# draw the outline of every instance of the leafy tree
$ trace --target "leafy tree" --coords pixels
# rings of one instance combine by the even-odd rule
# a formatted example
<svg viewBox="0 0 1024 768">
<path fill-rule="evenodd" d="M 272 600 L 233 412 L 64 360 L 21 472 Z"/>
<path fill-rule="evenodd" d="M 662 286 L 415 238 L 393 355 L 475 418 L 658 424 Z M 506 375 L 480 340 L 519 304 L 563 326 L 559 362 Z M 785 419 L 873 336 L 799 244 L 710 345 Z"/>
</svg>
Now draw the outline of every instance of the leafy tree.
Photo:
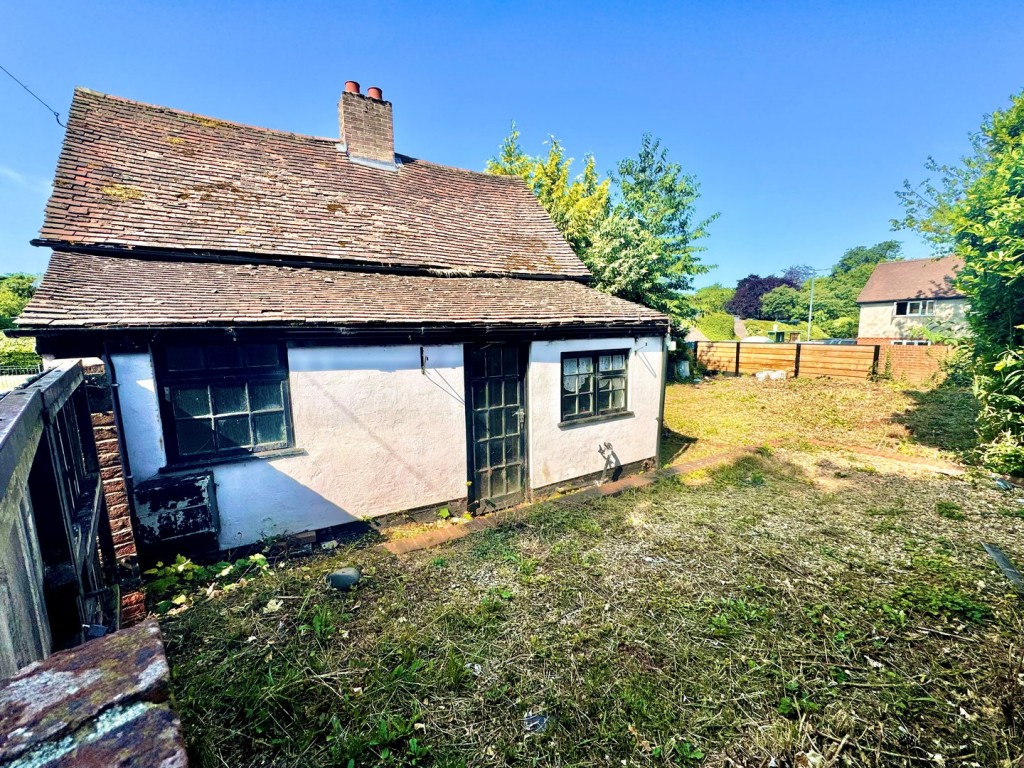
<svg viewBox="0 0 1024 768">
<path fill-rule="evenodd" d="M 772 276 L 762 277 L 752 273 L 738 282 L 735 294 L 731 301 L 727 304 L 727 311 L 743 318 L 752 318 L 757 319 L 761 317 L 761 300 L 763 296 L 774 289 L 784 286 L 795 287 L 783 278 Z"/>
<path fill-rule="evenodd" d="M 564 148 L 556 138 L 550 136 L 548 152 L 544 157 L 532 157 L 523 150 L 519 140 L 520 134 L 513 121 L 510 133 L 503 141 L 498 155 L 486 162 L 485 172 L 495 175 L 511 175 L 523 178 L 576 253 L 582 257 L 591 244 L 597 229 L 608 214 L 610 179 L 599 180 L 594 157 L 590 155 L 585 156 L 582 174 L 571 176 L 572 159 L 565 156 Z"/>
<path fill-rule="evenodd" d="M 698 242 L 708 236 L 708 227 L 718 214 L 701 220 L 696 217 L 695 204 L 699 197 L 699 185 L 694 177 L 683 173 L 679 165 L 668 160 L 667 151 L 652 134 L 644 134 L 638 156 L 620 161 L 612 177 L 615 183 L 617 202 L 600 226 L 592 248 L 584 254 L 584 260 L 595 276 L 598 288 L 682 318 L 693 318 L 694 312 L 681 293 L 691 289 L 694 276 L 708 272 L 709 268 L 700 262 L 699 255 L 704 249 Z"/>
<path fill-rule="evenodd" d="M 0 329 L 13 328 L 13 319 L 19 315 L 35 292 L 36 276 L 23 273 L 13 273 L 5 275 L 0 275 Z"/>
<path fill-rule="evenodd" d="M 871 246 L 858 246 L 847 250 L 831 270 L 831 276 L 836 277 L 860 270 L 862 275 L 864 268 L 871 267 L 867 272 L 868 277 L 876 264 L 883 262 L 902 260 L 901 251 L 901 242 L 890 240 Z"/>
<path fill-rule="evenodd" d="M 802 285 L 811 278 L 815 271 L 813 268 L 807 265 L 792 265 L 782 272 L 782 278 L 793 286 L 798 287 Z"/>
<path fill-rule="evenodd" d="M 801 314 L 802 303 L 800 291 L 790 285 L 781 285 L 762 295 L 761 302 L 760 317 L 777 321 L 789 321 L 797 319 Z"/>
<path fill-rule="evenodd" d="M 907 215 L 893 224 L 918 230 L 942 250 L 952 249 L 966 263 L 955 283 L 968 299 L 968 317 L 975 364 L 975 389 L 982 406 L 979 418 L 982 460 L 993 470 L 1024 475 L 1024 91 L 1012 98 L 1009 107 L 986 118 L 972 141 L 974 154 L 961 160 L 959 166 L 942 166 L 930 158 L 926 168 L 940 177 L 914 187 L 907 183 L 899 194 Z"/>
<path fill-rule="evenodd" d="M 735 289 L 723 287 L 719 282 L 715 284 L 698 289 L 687 297 L 689 305 L 696 311 L 703 314 L 716 313 L 724 313 L 726 304 L 731 300 L 735 293 Z"/>
</svg>

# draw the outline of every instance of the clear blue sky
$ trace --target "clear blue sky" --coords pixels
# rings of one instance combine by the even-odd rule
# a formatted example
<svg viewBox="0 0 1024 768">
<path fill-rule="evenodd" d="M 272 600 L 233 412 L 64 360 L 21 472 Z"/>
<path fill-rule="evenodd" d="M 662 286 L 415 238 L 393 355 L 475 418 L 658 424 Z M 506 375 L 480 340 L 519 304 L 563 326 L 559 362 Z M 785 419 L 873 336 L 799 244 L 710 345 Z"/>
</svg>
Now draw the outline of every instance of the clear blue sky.
<svg viewBox="0 0 1024 768">
<path fill-rule="evenodd" d="M 397 150 L 445 164 L 478 169 L 496 149 L 514 117 L 529 151 L 541 151 L 546 134 L 556 134 L 575 157 L 593 151 L 604 171 L 637 149 L 643 131 L 660 135 L 675 160 L 702 182 L 701 213 L 722 212 L 707 243 L 706 261 L 719 266 L 700 283 L 732 282 L 750 272 L 771 273 L 796 262 L 826 268 L 848 247 L 893 238 L 904 240 L 906 256 L 927 256 L 928 248 L 910 233 L 891 234 L 888 221 L 900 212 L 894 192 L 905 178 L 921 179 L 928 154 L 951 161 L 968 150 L 967 133 L 1024 86 L 1024 2 L 893 2 L 771 2 L 763 0 L 656 3 L 448 2 L 444 3 L 248 2 L 196 0 L 169 2 L 37 2 L 6 0 L 0 32 L 0 62 L 65 115 L 75 85 L 226 119 L 309 134 L 333 136 L 337 133 L 336 101 L 346 78 L 381 87 L 394 105 Z M 27 245 L 38 230 L 63 132 L 41 106 L 0 72 L 0 270 L 43 271 L 48 253 Z"/>
</svg>

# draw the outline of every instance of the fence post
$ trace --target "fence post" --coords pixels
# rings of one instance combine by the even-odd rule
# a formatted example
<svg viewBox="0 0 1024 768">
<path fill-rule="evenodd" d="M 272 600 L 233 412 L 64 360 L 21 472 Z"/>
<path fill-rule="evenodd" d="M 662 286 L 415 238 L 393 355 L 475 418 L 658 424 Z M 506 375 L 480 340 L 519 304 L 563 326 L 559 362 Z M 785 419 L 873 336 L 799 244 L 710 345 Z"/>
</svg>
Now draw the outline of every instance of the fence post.
<svg viewBox="0 0 1024 768">
<path fill-rule="evenodd" d="M 802 346 L 798 341 L 795 346 L 796 346 L 794 364 L 794 378 L 797 378 L 799 375 L 801 352 Z"/>
<path fill-rule="evenodd" d="M 738 376 L 740 375 L 740 343 L 739 341 L 736 342 L 735 359 L 735 375 Z"/>
<path fill-rule="evenodd" d="M 875 344 L 874 349 L 873 358 L 871 374 L 868 378 L 878 377 L 878 366 L 880 354 L 880 344 Z"/>
</svg>

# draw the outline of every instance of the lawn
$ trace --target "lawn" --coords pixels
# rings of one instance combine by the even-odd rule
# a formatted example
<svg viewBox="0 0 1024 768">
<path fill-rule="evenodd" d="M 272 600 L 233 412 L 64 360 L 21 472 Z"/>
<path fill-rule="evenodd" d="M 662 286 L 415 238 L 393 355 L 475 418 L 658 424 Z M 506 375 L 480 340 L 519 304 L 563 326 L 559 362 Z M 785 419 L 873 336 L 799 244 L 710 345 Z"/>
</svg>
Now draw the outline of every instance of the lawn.
<svg viewBox="0 0 1024 768">
<path fill-rule="evenodd" d="M 214 583 L 163 620 L 175 695 L 195 763 L 203 766 L 594 765 L 767 766 L 1017 765 L 1024 743 L 1024 610 L 979 543 L 995 541 L 1020 563 L 1024 558 L 1024 493 L 998 490 L 984 477 L 948 477 L 920 467 L 845 450 L 801 445 L 794 439 L 715 470 L 661 481 L 644 490 L 600 500 L 561 499 L 524 510 L 512 524 L 398 559 L 367 543 L 261 570 L 234 584 Z M 782 428 L 759 407 L 779 398 L 818 396 L 818 411 L 828 411 L 843 390 L 785 387 L 748 401 L 749 421 L 730 413 L 714 430 L 714 440 L 740 445 L 772 437 Z M 880 391 L 864 398 L 893 406 L 901 431 L 884 439 L 929 451 L 934 427 L 907 427 L 907 413 L 920 410 L 913 394 Z M 344 564 L 359 564 L 366 576 L 354 592 L 338 593 L 323 585 L 324 572 Z M 674 429 L 701 439 L 713 420 L 704 413 L 692 419 L 670 417 Z M 685 409 L 688 397 L 717 397 L 710 387 L 672 390 L 671 410 Z M 806 430 L 843 434 L 838 414 L 799 424 Z M 885 432 L 857 421 L 850 445 Z"/>
</svg>

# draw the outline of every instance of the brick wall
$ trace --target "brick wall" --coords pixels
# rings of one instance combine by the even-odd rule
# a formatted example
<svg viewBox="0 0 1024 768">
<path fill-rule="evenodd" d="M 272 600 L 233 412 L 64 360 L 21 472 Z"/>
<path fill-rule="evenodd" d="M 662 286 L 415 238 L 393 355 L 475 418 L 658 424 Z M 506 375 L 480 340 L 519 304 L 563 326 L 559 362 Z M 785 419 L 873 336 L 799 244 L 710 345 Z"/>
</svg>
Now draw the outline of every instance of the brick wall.
<svg viewBox="0 0 1024 768">
<path fill-rule="evenodd" d="M 121 619 L 123 625 L 131 625 L 145 616 L 144 596 L 141 590 L 137 548 L 134 533 L 131 511 L 113 408 L 109 379 L 104 365 L 95 365 L 85 368 L 86 389 L 96 445 L 103 492 L 112 534 L 118 577 L 121 590 Z"/>
<path fill-rule="evenodd" d="M 891 375 L 893 379 L 916 385 L 930 385 L 939 383 L 943 377 L 942 364 L 953 351 L 953 347 L 942 345 L 921 346 L 890 345 L 881 347 L 879 361 L 879 373 Z"/>
<path fill-rule="evenodd" d="M 339 124 L 341 140 L 346 143 L 350 156 L 360 157 L 387 163 L 394 163 L 394 148 L 392 107 L 390 102 L 374 99 L 355 93 L 343 92 L 339 104 Z"/>
</svg>

